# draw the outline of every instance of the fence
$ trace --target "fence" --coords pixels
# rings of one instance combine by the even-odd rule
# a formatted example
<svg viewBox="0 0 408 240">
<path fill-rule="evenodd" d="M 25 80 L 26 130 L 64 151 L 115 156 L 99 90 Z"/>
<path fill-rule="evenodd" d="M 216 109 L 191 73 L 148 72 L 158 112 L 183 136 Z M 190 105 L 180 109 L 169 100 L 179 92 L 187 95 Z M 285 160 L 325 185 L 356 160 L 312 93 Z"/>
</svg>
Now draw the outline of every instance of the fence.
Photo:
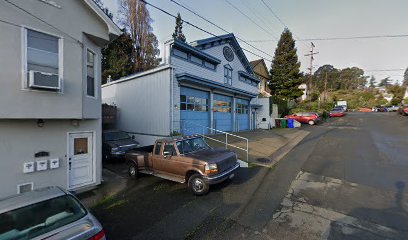
<svg viewBox="0 0 408 240">
<path fill-rule="evenodd" d="M 227 150 L 229 146 L 230 147 L 243 151 L 245 155 L 246 160 L 244 161 L 248 162 L 249 158 L 249 140 L 246 138 L 227 132 L 219 130 L 202 125 L 189 121 L 182 120 L 179 122 L 180 130 L 180 134 L 185 135 L 190 135 L 195 134 L 203 137 L 210 140 L 222 144 Z M 244 142 L 243 146 L 239 146 L 236 144 L 240 142 Z M 224 141 L 219 138 L 226 139 Z"/>
</svg>

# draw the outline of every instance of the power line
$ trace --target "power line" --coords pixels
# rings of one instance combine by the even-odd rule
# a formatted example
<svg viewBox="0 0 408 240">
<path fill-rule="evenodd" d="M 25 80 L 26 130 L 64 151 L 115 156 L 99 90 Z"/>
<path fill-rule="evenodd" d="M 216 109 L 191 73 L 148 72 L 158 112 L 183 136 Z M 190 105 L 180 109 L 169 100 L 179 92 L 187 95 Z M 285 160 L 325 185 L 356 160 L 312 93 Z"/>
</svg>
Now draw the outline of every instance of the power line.
<svg viewBox="0 0 408 240">
<path fill-rule="evenodd" d="M 226 0 L 225 1 L 240 13 L 248 19 L 257 26 L 261 29 L 266 33 L 273 37 L 276 41 L 277 40 L 275 36 L 269 32 L 264 28 L 257 23 L 251 18 L 243 12 L 237 7 L 230 2 L 231 1 Z"/>
<path fill-rule="evenodd" d="M 182 4 L 179 3 L 174 0 L 170 0 L 170 1 L 183 8 L 192 13 L 200 18 L 216 27 L 221 30 L 227 33 L 229 33 L 230 32 L 221 27 L 213 22 L 202 16 L 195 11 L 190 8 L 187 7 Z M 246 41 L 242 39 L 237 36 L 236 37 L 239 41 L 243 42 L 249 46 L 263 53 L 268 56 L 273 58 L 273 56 L 260 49 L 256 47 L 251 44 L 247 43 Z"/>
<path fill-rule="evenodd" d="M 176 16 L 172 14 L 167 11 L 160 8 L 144 0 L 139 0 L 141 1 L 147 5 L 148 5 L 168 15 L 174 17 L 172 18 L 177 18 Z M 219 38 L 219 36 L 212 33 L 198 26 L 187 21 L 183 20 L 183 22 L 197 29 L 213 36 Z M 251 51 L 244 48 L 241 48 L 241 49 L 258 57 L 263 58 L 263 57 Z M 267 61 L 272 62 L 271 60 L 265 59 Z"/>
<path fill-rule="evenodd" d="M 285 28 L 289 29 L 288 27 L 283 21 L 272 9 L 268 4 L 266 4 L 264 0 L 261 0 L 262 2 L 272 14 Z M 297 37 L 294 33 L 293 35 L 297 41 L 300 38 L 298 37 Z M 308 47 L 305 43 L 304 45 Z"/>
<path fill-rule="evenodd" d="M 406 69 L 373 69 L 371 70 L 364 70 L 367 72 L 388 72 L 399 71 L 403 71 Z"/>
<path fill-rule="evenodd" d="M 73 37 L 69 34 L 61 30 L 53 25 L 38 17 L 21 7 L 13 3 L 8 0 L 6 0 L 4 1 L 10 4 L 16 8 L 17 8 L 29 15 L 40 21 L 56 30 L 64 34 L 75 41 L 76 42 L 80 45 L 83 46 L 83 43 L 79 40 L 74 37 Z M 6 21 L 1 21 L 4 22 Z"/>
<path fill-rule="evenodd" d="M 276 39 L 279 37 L 275 37 L 280 35 L 280 33 L 273 30 L 270 26 L 270 22 L 268 22 L 263 18 L 261 16 L 258 11 L 251 6 L 252 5 L 247 2 L 249 1 L 241 0 L 240 0 L 243 6 L 247 8 L 254 16 L 260 22 L 261 22 L 267 26 L 268 26 L 267 29 L 269 29 L 272 34 L 274 34 L 274 38 Z"/>
<path fill-rule="evenodd" d="M 299 41 L 326 41 L 345 40 L 365 39 L 372 39 L 391 38 L 404 38 L 408 37 L 408 34 L 398 34 L 394 35 L 377 35 L 365 36 L 361 36 L 341 37 L 336 37 L 318 38 L 298 39 L 296 40 Z M 263 40 L 246 40 L 249 42 L 271 42 L 274 40 L 265 39 Z"/>
</svg>

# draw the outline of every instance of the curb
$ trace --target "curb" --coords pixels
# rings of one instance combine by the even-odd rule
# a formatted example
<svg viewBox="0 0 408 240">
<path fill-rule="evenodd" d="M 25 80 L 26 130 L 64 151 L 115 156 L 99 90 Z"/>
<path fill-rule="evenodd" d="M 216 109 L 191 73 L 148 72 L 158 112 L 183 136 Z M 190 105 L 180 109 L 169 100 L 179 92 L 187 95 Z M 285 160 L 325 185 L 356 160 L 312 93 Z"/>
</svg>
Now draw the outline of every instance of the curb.
<svg viewBox="0 0 408 240">
<path fill-rule="evenodd" d="M 271 160 L 270 161 L 269 163 L 262 163 L 254 161 L 249 163 L 259 166 L 271 168 L 275 166 L 278 162 L 284 158 L 288 152 L 292 150 L 295 146 L 307 136 L 307 135 L 311 133 L 307 131 L 301 131 L 296 137 L 291 140 L 286 144 L 278 149 L 271 155 L 267 158 Z"/>
</svg>

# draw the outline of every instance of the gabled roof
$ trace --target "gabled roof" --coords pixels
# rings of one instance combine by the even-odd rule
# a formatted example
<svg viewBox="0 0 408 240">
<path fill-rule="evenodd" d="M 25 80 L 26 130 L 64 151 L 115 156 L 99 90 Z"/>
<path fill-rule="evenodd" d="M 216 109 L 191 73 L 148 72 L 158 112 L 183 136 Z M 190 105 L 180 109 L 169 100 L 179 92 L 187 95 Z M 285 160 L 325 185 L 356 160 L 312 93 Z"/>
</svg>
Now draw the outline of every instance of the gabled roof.
<svg viewBox="0 0 408 240">
<path fill-rule="evenodd" d="M 172 43 L 175 47 L 190 53 L 204 59 L 205 60 L 211 63 L 216 64 L 220 64 L 221 62 L 221 60 L 193 47 L 186 43 L 176 39 L 172 39 L 165 42 L 167 43 L 165 44 Z"/>
<path fill-rule="evenodd" d="M 111 40 L 115 39 L 116 37 L 121 35 L 122 33 L 121 29 L 113 22 L 113 20 L 108 17 L 96 3 L 92 0 L 83 0 L 101 19 L 101 20 L 107 24 L 109 33 L 109 36 Z"/>
<path fill-rule="evenodd" d="M 253 71 L 251 66 L 241 47 L 240 46 L 233 33 L 229 33 L 229 34 L 222 35 L 196 41 L 191 43 L 191 45 L 198 49 L 202 50 L 207 48 L 226 43 L 229 43 L 231 46 L 246 70 L 249 74 L 253 74 Z"/>
<path fill-rule="evenodd" d="M 253 69 L 254 70 L 256 66 L 259 66 L 257 65 L 262 64 L 264 69 L 266 73 L 268 73 L 268 69 L 265 63 L 264 59 L 259 59 L 257 60 L 251 61 L 250 63 Z M 261 76 L 267 79 L 270 79 L 270 76 L 265 76 L 261 73 L 260 72 L 256 72 L 256 74 Z"/>
</svg>

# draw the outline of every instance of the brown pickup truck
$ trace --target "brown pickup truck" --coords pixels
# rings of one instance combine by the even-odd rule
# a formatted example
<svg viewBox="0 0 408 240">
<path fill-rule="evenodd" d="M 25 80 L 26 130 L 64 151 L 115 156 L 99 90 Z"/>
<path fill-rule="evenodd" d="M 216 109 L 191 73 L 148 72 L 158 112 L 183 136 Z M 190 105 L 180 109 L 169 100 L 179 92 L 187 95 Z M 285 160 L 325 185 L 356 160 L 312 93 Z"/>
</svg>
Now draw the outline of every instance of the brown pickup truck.
<svg viewBox="0 0 408 240">
<path fill-rule="evenodd" d="M 200 136 L 189 136 L 187 137 L 168 138 L 156 140 L 154 145 L 144 147 L 132 150 L 125 155 L 126 160 L 128 164 L 128 172 L 130 176 L 136 178 L 139 173 L 151 174 L 166 179 L 182 183 L 187 183 L 194 195 L 205 195 L 209 190 L 209 186 L 234 177 L 234 173 L 240 166 L 237 160 L 237 154 L 229 150 L 211 148 Z"/>
</svg>

